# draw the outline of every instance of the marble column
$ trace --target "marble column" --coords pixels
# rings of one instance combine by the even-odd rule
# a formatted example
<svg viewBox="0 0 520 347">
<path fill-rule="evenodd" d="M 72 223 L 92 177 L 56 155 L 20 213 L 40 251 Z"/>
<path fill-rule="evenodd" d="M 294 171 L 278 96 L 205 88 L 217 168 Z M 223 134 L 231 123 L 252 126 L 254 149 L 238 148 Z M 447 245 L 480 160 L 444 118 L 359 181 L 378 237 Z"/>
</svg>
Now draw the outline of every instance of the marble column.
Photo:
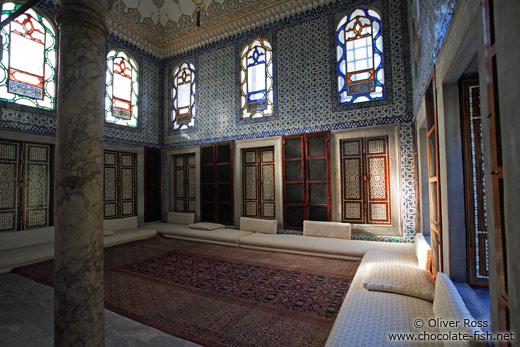
<svg viewBox="0 0 520 347">
<path fill-rule="evenodd" d="M 57 110 L 57 122 L 55 174 L 55 237 L 54 336 L 55 346 L 104 346 L 103 234 L 102 161 L 102 144 L 104 113 L 106 36 L 106 14 L 110 4 L 110 0 L 61 0 L 61 8 L 55 17 L 59 27 L 59 64 Z"/>
</svg>

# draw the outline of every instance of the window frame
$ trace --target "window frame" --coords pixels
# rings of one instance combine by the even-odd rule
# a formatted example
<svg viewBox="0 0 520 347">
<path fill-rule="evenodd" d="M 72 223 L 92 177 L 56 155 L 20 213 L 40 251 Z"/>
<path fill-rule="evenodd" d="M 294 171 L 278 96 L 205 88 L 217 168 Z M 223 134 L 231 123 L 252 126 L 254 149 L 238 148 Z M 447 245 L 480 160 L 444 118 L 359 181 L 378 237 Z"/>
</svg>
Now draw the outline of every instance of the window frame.
<svg viewBox="0 0 520 347">
<path fill-rule="evenodd" d="M 167 92 L 165 93 L 166 103 L 168 106 L 168 123 L 167 121 L 168 133 L 169 135 L 194 132 L 198 129 L 199 107 L 199 100 L 198 95 L 200 94 L 199 87 L 199 59 L 197 55 L 193 57 L 187 57 L 183 59 L 179 59 L 172 62 L 165 67 L 165 71 L 167 71 L 168 77 L 167 79 L 168 83 L 166 88 Z M 189 63 L 193 65 L 195 74 L 193 81 L 191 81 L 195 84 L 194 107 L 195 105 L 194 121 L 194 125 L 191 127 L 180 129 L 174 129 L 173 124 L 174 100 L 172 95 L 174 80 L 174 70 L 184 63 Z"/>
<path fill-rule="evenodd" d="M 34 113 L 46 116 L 56 117 L 58 98 L 58 71 L 59 49 L 59 31 L 58 26 L 54 18 L 54 14 L 50 13 L 39 7 L 36 6 L 31 9 L 42 17 L 44 17 L 51 25 L 54 32 L 55 46 L 54 50 L 56 53 L 56 59 L 54 65 L 54 81 L 55 87 L 53 100 L 53 108 L 44 108 L 37 106 L 33 106 L 16 103 L 12 101 L 4 99 L 0 99 L 0 107 L 24 112 Z M 16 1 L 7 1 L 15 4 L 15 6 L 21 6 L 21 4 Z M 4 40 L 2 44 L 6 44 Z M 3 3 L 4 6 L 7 3 Z"/>
<path fill-rule="evenodd" d="M 129 131 L 137 132 L 141 132 L 142 126 L 142 93 L 143 89 L 142 66 L 143 68 L 142 60 L 135 54 L 133 54 L 126 49 L 119 46 L 114 45 L 110 45 L 107 50 L 105 56 L 105 75 L 107 72 L 108 61 L 107 57 L 110 52 L 114 50 L 123 52 L 127 54 L 136 63 L 138 76 L 137 86 L 138 84 L 137 100 L 136 105 L 138 109 L 137 116 L 137 126 L 135 127 L 130 126 L 126 125 L 113 123 L 106 120 L 106 113 L 107 107 L 105 103 L 105 110 L 103 119 L 105 128 L 112 128 Z M 105 80 L 105 99 L 107 96 L 107 83 Z"/>
<path fill-rule="evenodd" d="M 236 87 L 236 121 L 237 125 L 249 124 L 274 120 L 278 119 L 278 107 L 277 68 L 277 46 L 276 33 L 274 32 L 266 35 L 259 35 L 253 38 L 249 38 L 248 40 L 237 43 L 235 50 L 236 79 L 235 83 Z M 272 63 L 272 80 L 273 102 L 273 111 L 271 115 L 254 118 L 242 118 L 242 108 L 241 104 L 242 92 L 242 80 L 241 76 L 242 68 L 241 62 L 242 52 L 248 45 L 252 44 L 256 40 L 266 40 L 271 45 Z"/>
<path fill-rule="evenodd" d="M 356 110 L 369 107 L 376 107 L 393 104 L 393 91 L 392 56 L 393 52 L 390 48 L 391 36 L 390 29 L 392 22 L 389 15 L 390 11 L 387 2 L 378 0 L 376 1 L 368 1 L 346 9 L 329 16 L 329 46 L 330 58 L 329 65 L 331 92 L 330 97 L 331 106 L 333 112 L 341 112 L 351 110 Z M 381 17 L 381 28 L 383 45 L 384 92 L 384 97 L 380 99 L 370 100 L 363 102 L 344 104 L 339 104 L 338 78 L 337 43 L 336 34 L 338 25 L 343 18 L 355 10 L 360 7 L 366 9 L 371 9 L 377 11 Z M 403 53 L 408 60 L 408 53 L 404 48 Z M 403 35 L 408 33 L 407 24 L 406 29 L 403 33 Z M 405 90 L 404 93 L 408 94 L 412 91 Z"/>
</svg>

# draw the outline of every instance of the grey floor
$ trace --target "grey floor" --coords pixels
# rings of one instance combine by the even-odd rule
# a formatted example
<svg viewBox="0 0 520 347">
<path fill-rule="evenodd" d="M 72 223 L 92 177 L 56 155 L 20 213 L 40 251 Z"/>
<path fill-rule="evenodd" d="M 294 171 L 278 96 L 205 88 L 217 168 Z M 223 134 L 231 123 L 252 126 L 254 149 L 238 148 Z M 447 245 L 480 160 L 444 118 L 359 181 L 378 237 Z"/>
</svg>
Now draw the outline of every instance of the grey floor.
<svg viewBox="0 0 520 347">
<path fill-rule="evenodd" d="M 53 346 L 53 288 L 38 283 L 16 274 L 9 273 L 0 275 L 0 346 L 5 347 L 12 347 Z M 164 346 L 200 346 L 194 343 L 181 339 L 109 311 L 105 309 L 105 326 L 106 346 L 144 347 L 149 346 L 157 347 Z"/>
</svg>

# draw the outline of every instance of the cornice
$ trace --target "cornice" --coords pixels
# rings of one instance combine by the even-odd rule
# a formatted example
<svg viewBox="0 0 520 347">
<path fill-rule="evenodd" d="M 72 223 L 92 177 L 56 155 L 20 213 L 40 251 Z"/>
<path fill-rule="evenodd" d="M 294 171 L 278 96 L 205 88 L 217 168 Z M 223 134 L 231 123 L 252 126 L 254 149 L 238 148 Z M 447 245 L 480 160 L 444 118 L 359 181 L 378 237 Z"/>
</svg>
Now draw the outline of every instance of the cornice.
<svg viewBox="0 0 520 347">
<path fill-rule="evenodd" d="M 194 26 L 184 30 L 175 32 L 168 36 L 166 32 L 158 33 L 153 33 L 130 21 L 120 14 L 110 11 L 107 20 L 107 25 L 111 33 L 141 48 L 162 59 L 188 51 L 261 26 L 295 15 L 332 2 L 332 0 L 264 0 L 236 10 L 219 17 L 201 23 L 201 27 Z"/>
</svg>

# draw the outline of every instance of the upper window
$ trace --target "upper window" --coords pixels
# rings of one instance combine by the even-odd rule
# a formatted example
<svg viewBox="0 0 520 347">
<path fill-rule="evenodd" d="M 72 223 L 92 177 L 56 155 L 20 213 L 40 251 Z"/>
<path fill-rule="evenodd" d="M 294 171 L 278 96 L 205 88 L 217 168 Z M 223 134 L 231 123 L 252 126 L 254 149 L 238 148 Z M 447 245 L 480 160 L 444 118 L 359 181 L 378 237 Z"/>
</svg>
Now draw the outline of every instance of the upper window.
<svg viewBox="0 0 520 347">
<path fill-rule="evenodd" d="M 29 9 L 3 28 L 1 30 L 3 55 L 0 64 L 0 99 L 20 104 L 51 110 L 55 108 L 56 74 L 56 32 L 50 21 L 32 9 Z M 2 21 L 19 8 L 20 4 L 8 2 L 3 4 L 1 17 Z"/>
<path fill-rule="evenodd" d="M 107 55 L 106 85 L 105 104 L 105 121 L 111 123 L 133 127 L 138 127 L 138 76 L 138 66 L 135 60 L 124 51 L 120 50 L 111 50 Z"/>
<path fill-rule="evenodd" d="M 381 99 L 385 96 L 384 83 L 383 54 L 383 46 L 380 14 L 372 9 L 357 8 L 342 18 L 337 27 L 336 33 L 339 104 L 348 104 Z"/>
<path fill-rule="evenodd" d="M 173 130 L 194 128 L 195 124 L 195 114 L 196 110 L 195 99 L 196 88 L 195 79 L 195 69 L 194 65 L 188 62 L 184 62 L 173 69 L 173 87 L 172 91 L 173 109 L 172 116 Z"/>
<path fill-rule="evenodd" d="M 240 118 L 245 119 L 258 118 L 272 116 L 274 108 L 273 99 L 273 57 L 271 44 L 267 40 L 261 39 L 256 39 L 242 49 L 240 59 L 240 76 L 241 104 Z"/>
</svg>

